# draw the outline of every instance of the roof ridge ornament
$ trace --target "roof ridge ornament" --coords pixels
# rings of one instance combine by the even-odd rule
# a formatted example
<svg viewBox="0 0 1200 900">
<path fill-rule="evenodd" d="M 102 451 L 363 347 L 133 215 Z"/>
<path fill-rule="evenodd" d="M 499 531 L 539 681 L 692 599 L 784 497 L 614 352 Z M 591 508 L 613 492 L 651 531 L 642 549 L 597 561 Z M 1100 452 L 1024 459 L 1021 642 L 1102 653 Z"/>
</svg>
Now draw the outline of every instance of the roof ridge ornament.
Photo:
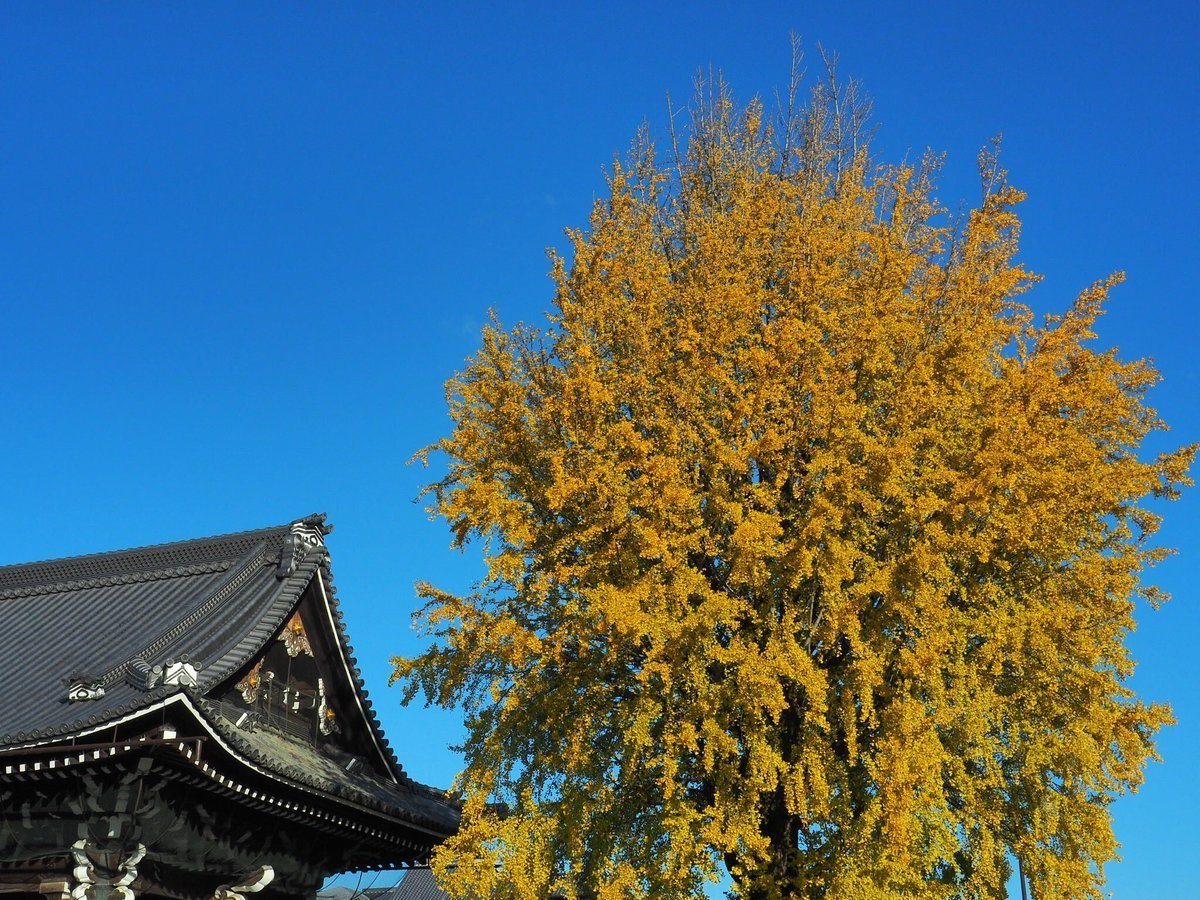
<svg viewBox="0 0 1200 900">
<path fill-rule="evenodd" d="M 324 514 L 318 514 L 293 522 L 285 538 L 276 575 L 281 580 L 292 574 L 309 553 L 318 552 L 328 559 L 328 552 L 325 546 L 324 537 L 332 531 L 332 526 L 325 525 Z"/>
<path fill-rule="evenodd" d="M 186 687 L 197 687 L 199 683 L 199 673 L 201 666 L 191 661 L 185 653 L 178 660 L 168 659 L 163 665 L 162 684 L 167 685 L 176 685 Z"/>
<path fill-rule="evenodd" d="M 77 673 L 67 677 L 63 682 L 67 689 L 67 702 L 78 702 L 96 700 L 102 698 L 105 694 L 105 687 L 101 677 L 82 673 Z"/>
<path fill-rule="evenodd" d="M 135 656 L 128 662 L 127 679 L 129 684 L 144 691 L 152 690 L 162 682 L 163 668 L 161 664 L 151 666 L 143 656 Z"/>
</svg>

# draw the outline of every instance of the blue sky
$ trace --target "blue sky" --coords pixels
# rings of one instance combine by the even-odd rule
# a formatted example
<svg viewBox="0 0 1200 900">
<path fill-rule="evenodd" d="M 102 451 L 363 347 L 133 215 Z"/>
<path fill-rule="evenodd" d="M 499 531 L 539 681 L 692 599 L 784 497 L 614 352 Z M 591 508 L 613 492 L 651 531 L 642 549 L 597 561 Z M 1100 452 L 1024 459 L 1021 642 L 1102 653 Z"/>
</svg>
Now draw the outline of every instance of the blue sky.
<svg viewBox="0 0 1200 900">
<path fill-rule="evenodd" d="M 789 32 L 839 52 L 843 74 L 862 79 L 875 100 L 878 154 L 889 160 L 930 147 L 948 152 L 941 196 L 950 206 L 977 198 L 973 161 L 980 146 L 1000 131 L 1013 181 L 1026 190 L 1024 260 L 1047 277 L 1032 296 L 1038 310 L 1061 309 L 1079 289 L 1116 268 L 1129 272 L 1100 333 L 1127 356 L 1154 356 L 1165 378 L 1153 399 L 1174 430 L 1154 448 L 1199 439 L 1196 277 L 1197 241 L 1200 6 L 1187 4 L 926 3 L 443 6 L 431 4 L 47 4 L 0 4 L 0 406 L 6 419 L 0 450 L 9 526 L 0 562 L 17 562 L 257 527 L 325 509 L 338 529 L 329 541 L 352 636 L 385 726 L 414 777 L 445 786 L 456 771 L 457 715 L 400 706 L 386 682 L 389 656 L 419 649 L 408 623 L 418 578 L 465 590 L 479 573 L 476 557 L 450 552 L 448 532 L 412 501 L 428 474 L 405 460 L 447 429 L 442 385 L 474 348 L 489 307 L 507 322 L 540 320 L 552 294 L 544 248 L 563 245 L 562 228 L 582 224 L 608 165 L 644 119 L 662 129 L 668 94 L 683 100 L 698 67 L 720 67 L 741 97 L 770 93 L 787 81 Z M 1194 492 L 1170 508 L 1162 540 L 1182 550 L 1156 576 L 1177 598 L 1161 612 L 1139 611 L 1137 688 L 1150 698 L 1172 700 L 1180 722 L 1160 740 L 1165 763 L 1151 767 L 1144 790 L 1115 807 L 1125 859 L 1108 873 L 1116 897 L 1195 896 L 1188 860 L 1200 825 L 1197 554 L 1200 502 Z"/>
</svg>

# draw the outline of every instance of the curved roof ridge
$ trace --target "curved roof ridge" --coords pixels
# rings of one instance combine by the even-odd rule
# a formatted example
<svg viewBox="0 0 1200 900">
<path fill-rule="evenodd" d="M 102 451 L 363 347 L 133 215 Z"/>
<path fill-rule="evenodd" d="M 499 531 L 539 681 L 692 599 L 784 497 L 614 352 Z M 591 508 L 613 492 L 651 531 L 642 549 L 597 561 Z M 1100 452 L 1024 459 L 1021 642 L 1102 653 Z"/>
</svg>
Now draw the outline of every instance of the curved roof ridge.
<svg viewBox="0 0 1200 900">
<path fill-rule="evenodd" d="M 162 580 L 199 574 L 221 572 L 233 565 L 234 560 L 218 560 L 216 561 L 123 573 L 78 580 L 32 584 L 0 590 L 0 600 L 66 592 L 90 588 L 139 583 Z"/>
<path fill-rule="evenodd" d="M 239 558 L 254 544 L 273 535 L 287 532 L 295 524 L 324 518 L 323 514 L 295 519 L 286 523 L 249 530 L 126 548 L 0 566 L 0 594 L 42 585 L 61 584 L 119 575 L 128 575 L 142 570 L 184 568 L 191 562 L 188 551 L 213 550 L 215 554 L 194 553 L 204 562 Z M 175 565 L 153 565 L 159 557 L 180 556 Z"/>
</svg>

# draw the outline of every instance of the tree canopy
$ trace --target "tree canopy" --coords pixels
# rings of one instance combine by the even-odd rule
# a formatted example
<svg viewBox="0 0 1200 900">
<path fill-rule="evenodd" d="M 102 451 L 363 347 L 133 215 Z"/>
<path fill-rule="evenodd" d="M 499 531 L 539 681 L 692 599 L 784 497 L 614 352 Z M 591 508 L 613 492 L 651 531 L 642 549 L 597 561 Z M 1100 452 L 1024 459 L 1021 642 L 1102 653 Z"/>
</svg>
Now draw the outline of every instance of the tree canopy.
<svg viewBox="0 0 1200 900">
<path fill-rule="evenodd" d="M 421 584 L 429 651 L 394 665 L 409 694 L 467 712 L 462 829 L 434 859 L 445 887 L 459 897 L 695 897 L 727 866 L 736 895 L 749 898 L 999 898 L 1018 858 L 1038 899 L 1100 897 L 1104 864 L 1116 857 L 1109 802 L 1140 783 L 1170 709 L 1138 700 L 1127 683 L 1134 666 L 1125 644 L 1136 600 L 1163 601 L 1141 574 L 1168 552 L 1150 541 L 1160 521 L 1147 502 L 1177 496 L 1195 448 L 1144 460 L 1138 449 L 1162 423 L 1145 401 L 1155 368 L 1094 347 L 1094 325 L 1119 275 L 1095 283 L 1057 315 L 1038 321 L 1021 297 L 1037 278 L 1017 260 L 1020 200 L 991 149 L 981 155 L 982 201 L 954 218 L 934 198 L 939 158 L 884 166 L 866 146 L 862 94 L 828 80 L 802 105 L 737 107 L 719 80 L 701 89 L 688 127 L 660 152 L 644 133 L 614 169 L 585 229 L 570 232 L 570 257 L 553 257 L 554 310 L 544 328 L 487 326 L 479 350 L 447 387 L 453 431 L 427 451 L 444 453 L 448 471 L 428 492 L 459 547 L 479 540 L 488 566 L 476 592 L 463 597 Z"/>
</svg>

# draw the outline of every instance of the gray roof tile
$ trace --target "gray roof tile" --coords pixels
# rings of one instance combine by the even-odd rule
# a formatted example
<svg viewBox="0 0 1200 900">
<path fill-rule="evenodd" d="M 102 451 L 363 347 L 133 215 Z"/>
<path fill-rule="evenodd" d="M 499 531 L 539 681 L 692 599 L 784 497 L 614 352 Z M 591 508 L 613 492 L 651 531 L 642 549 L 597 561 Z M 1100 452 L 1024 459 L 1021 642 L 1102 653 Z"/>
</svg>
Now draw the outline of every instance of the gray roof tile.
<svg viewBox="0 0 1200 900">
<path fill-rule="evenodd" d="M 297 598 L 285 596 L 297 586 L 274 577 L 278 556 L 288 525 L 275 529 L 106 554 L 0 568 L 0 747 L 18 745 L 47 735 L 76 731 L 118 714 L 131 705 L 148 705 L 163 692 L 144 692 L 125 683 L 125 667 L 134 656 L 143 655 L 152 663 L 188 655 L 207 677 L 221 671 L 236 639 L 225 626 L 231 608 L 257 622 L 275 601 L 292 602 Z M 79 673 L 104 679 L 105 696 L 93 701 L 68 703 L 64 680 Z M 233 590 L 229 590 L 231 577 L 239 576 Z"/>
<path fill-rule="evenodd" d="M 357 890 L 346 887 L 336 887 L 323 890 L 317 894 L 317 900 L 448 900 L 449 895 L 437 887 L 432 872 L 427 869 L 411 869 L 404 872 L 399 882 L 393 887 L 383 888 L 373 887 Z"/>
<path fill-rule="evenodd" d="M 410 781 L 392 755 L 361 684 L 340 614 L 323 546 L 317 552 L 299 551 L 291 530 L 298 524 L 325 529 L 323 517 L 312 517 L 272 528 L 103 554 L 0 567 L 0 750 L 64 738 L 145 708 L 184 688 L 170 686 L 144 691 L 128 678 L 131 661 L 138 657 L 152 665 L 185 656 L 199 668 L 200 684 L 188 693 L 217 729 L 243 753 L 284 777 L 387 811 L 401 810 L 416 823 L 447 835 L 456 828 L 458 812 L 442 793 Z M 397 781 L 391 782 L 363 773 L 350 775 L 313 748 L 269 732 L 240 732 L 204 702 L 204 695 L 251 661 L 285 622 L 314 576 L 324 579 L 342 652 L 347 656 L 367 720 Z M 68 703 L 65 679 L 81 673 L 100 680 L 105 692 L 99 699 Z"/>
</svg>

